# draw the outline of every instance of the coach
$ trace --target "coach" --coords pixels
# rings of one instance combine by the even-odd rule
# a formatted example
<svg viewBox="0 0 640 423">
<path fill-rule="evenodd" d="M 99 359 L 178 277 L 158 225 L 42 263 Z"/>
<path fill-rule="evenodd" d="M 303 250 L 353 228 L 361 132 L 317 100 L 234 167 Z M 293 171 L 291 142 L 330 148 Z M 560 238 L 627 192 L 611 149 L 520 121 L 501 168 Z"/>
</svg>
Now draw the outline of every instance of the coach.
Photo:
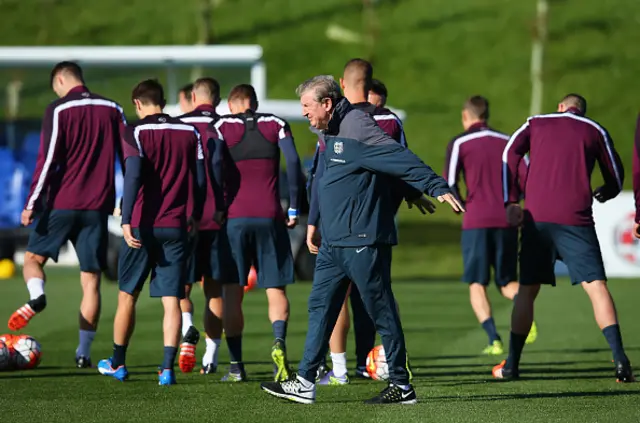
<svg viewBox="0 0 640 423">
<path fill-rule="evenodd" d="M 262 388 L 270 394 L 297 402 L 310 403 L 315 401 L 315 381 L 317 369 L 327 349 L 327 344 L 344 300 L 350 280 L 357 285 L 367 311 L 381 336 L 389 366 L 391 384 L 369 403 L 416 403 L 416 395 L 408 380 L 404 335 L 390 284 L 391 246 L 398 242 L 394 219 L 396 209 L 391 200 L 390 184 L 383 182 L 384 174 L 401 179 L 413 187 L 450 204 L 455 211 L 464 210 L 451 193 L 447 183 L 415 155 L 386 134 L 369 114 L 355 108 L 341 96 L 339 86 L 331 76 L 317 76 L 301 84 L 297 90 L 305 116 L 313 127 L 322 131 L 321 143 L 325 143 L 324 156 L 325 170 L 322 178 L 312 186 L 319 191 L 322 240 L 317 259 L 313 285 L 309 300 L 309 325 L 303 358 L 300 364 L 297 379 L 279 383 L 263 383 Z M 424 204 L 428 200 L 423 196 L 416 202 Z"/>
</svg>

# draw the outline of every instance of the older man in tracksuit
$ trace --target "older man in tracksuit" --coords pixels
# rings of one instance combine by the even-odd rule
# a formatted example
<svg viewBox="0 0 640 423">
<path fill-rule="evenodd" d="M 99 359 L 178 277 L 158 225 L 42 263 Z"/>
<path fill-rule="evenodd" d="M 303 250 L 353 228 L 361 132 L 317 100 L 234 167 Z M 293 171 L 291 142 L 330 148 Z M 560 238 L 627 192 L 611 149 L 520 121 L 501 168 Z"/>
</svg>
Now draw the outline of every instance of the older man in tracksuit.
<svg viewBox="0 0 640 423">
<path fill-rule="evenodd" d="M 340 88 L 331 76 L 317 76 L 300 85 L 297 91 L 305 114 L 313 127 L 323 130 L 325 147 L 323 155 L 325 169 L 322 179 L 314 185 L 320 199 L 320 206 L 322 242 L 318 254 L 312 291 L 309 298 L 309 324 L 304 354 L 296 378 L 285 382 L 262 383 L 262 389 L 275 396 L 306 404 L 315 402 L 315 379 L 318 367 L 327 350 L 327 344 L 343 303 L 350 280 L 357 285 L 366 309 L 381 336 L 389 366 L 390 384 L 379 395 L 366 402 L 376 404 L 413 404 L 417 402 L 416 394 L 409 382 L 405 361 L 406 355 L 403 331 L 390 284 L 391 246 L 397 243 L 394 215 L 396 210 L 391 200 L 390 184 L 382 180 L 387 175 L 401 179 L 413 187 L 443 202 L 447 201 L 456 211 L 464 211 L 451 192 L 446 182 L 416 156 L 386 134 L 369 114 L 354 108 L 340 93 Z M 418 205 L 425 205 L 427 199 L 423 196 L 414 201 Z"/>
</svg>

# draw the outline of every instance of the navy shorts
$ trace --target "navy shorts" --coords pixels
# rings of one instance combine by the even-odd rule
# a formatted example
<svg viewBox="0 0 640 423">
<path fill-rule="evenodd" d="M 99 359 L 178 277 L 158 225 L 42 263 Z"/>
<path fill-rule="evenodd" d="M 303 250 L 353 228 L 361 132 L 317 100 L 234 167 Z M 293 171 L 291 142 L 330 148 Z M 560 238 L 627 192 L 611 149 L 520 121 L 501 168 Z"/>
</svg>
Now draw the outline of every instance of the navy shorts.
<svg viewBox="0 0 640 423">
<path fill-rule="evenodd" d="M 142 244 L 141 249 L 134 249 L 129 247 L 124 240 L 119 255 L 118 269 L 119 289 L 124 292 L 131 294 L 141 290 L 147 278 L 151 275 L 150 286 L 150 297 L 172 297 L 185 298 L 185 273 L 189 250 L 188 232 L 184 229 L 178 228 L 154 228 L 145 229 L 133 228 L 132 233 Z"/>
<path fill-rule="evenodd" d="M 108 235 L 107 224 L 108 214 L 100 211 L 86 210 L 47 210 L 37 220 L 28 240 L 27 251 L 31 253 L 51 259 L 57 262 L 61 247 L 69 241 L 73 244 L 77 254 L 81 271 L 96 273 L 105 269 L 108 244 Z"/>
<path fill-rule="evenodd" d="M 464 269 L 463 281 L 467 283 L 479 283 L 485 286 L 489 285 L 492 267 L 494 271 L 494 279 L 496 284 L 501 287 L 505 286 L 509 283 L 517 280 L 518 244 L 518 228 L 478 228 L 476 229 L 463 229 L 462 234 L 462 249 Z"/>
<path fill-rule="evenodd" d="M 273 288 L 282 287 L 294 283 L 294 265 L 288 231 L 283 221 L 267 218 L 234 218 L 228 220 L 226 224 L 227 234 L 233 257 L 238 270 L 238 279 L 241 285 L 246 286 L 249 272 L 252 264 L 256 267 L 258 286 L 262 288 Z"/>
<path fill-rule="evenodd" d="M 522 241 L 520 256 L 520 283 L 524 285 L 547 284 L 555 285 L 555 277 L 554 268 L 556 259 L 565 262 L 573 285 L 598 280 L 606 280 L 606 276 L 599 243 L 594 226 L 573 226 L 550 223 L 532 222 L 526 222 L 522 230 Z"/>
<path fill-rule="evenodd" d="M 189 284 L 200 281 L 204 277 L 210 278 L 222 283 L 238 283 L 238 272 L 233 259 L 226 232 L 223 228 L 222 230 L 208 230 L 198 232 L 196 238 L 190 241 L 190 253 L 187 266 L 187 277 L 186 282 Z"/>
</svg>

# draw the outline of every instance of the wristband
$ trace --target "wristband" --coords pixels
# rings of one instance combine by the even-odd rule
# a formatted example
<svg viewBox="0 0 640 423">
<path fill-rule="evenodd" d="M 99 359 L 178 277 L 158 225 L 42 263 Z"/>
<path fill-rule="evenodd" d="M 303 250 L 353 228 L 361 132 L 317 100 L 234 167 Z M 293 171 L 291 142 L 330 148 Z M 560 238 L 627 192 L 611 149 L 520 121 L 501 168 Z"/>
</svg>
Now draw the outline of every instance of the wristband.
<svg viewBox="0 0 640 423">
<path fill-rule="evenodd" d="M 288 217 L 291 218 L 298 218 L 298 211 L 297 209 L 289 208 L 288 211 Z"/>
</svg>

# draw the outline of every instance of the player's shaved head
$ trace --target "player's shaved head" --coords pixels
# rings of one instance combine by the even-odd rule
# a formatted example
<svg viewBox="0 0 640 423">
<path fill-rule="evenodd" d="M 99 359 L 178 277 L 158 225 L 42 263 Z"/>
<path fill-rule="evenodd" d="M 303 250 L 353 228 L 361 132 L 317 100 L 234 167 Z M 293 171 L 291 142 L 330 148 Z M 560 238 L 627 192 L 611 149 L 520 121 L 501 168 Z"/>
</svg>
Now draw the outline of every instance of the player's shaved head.
<svg viewBox="0 0 640 423">
<path fill-rule="evenodd" d="M 475 95 L 467 99 L 464 104 L 463 109 L 465 111 L 469 114 L 469 117 L 479 120 L 486 121 L 489 119 L 489 104 L 488 100 L 484 97 L 479 95 Z"/>
<path fill-rule="evenodd" d="M 215 106 L 219 105 L 220 99 L 220 85 L 216 79 L 208 77 L 204 77 L 196 80 L 193 84 L 192 92 L 195 94 L 196 100 L 213 104 Z"/>
<path fill-rule="evenodd" d="M 585 98 L 578 94 L 572 93 L 567 95 L 562 99 L 561 104 L 564 105 L 564 109 L 566 110 L 570 108 L 576 108 L 583 114 L 585 114 L 587 110 L 587 102 Z"/>
<path fill-rule="evenodd" d="M 232 88 L 229 94 L 228 99 L 229 107 L 233 113 L 242 113 L 249 109 L 255 111 L 258 107 L 258 99 L 254 87 L 248 84 L 241 84 Z"/>
<path fill-rule="evenodd" d="M 343 77 L 344 85 L 356 89 L 361 89 L 367 92 L 371 89 L 373 77 L 373 68 L 370 62 L 363 59 L 356 58 L 348 61 L 344 68 L 344 72 Z"/>
</svg>

